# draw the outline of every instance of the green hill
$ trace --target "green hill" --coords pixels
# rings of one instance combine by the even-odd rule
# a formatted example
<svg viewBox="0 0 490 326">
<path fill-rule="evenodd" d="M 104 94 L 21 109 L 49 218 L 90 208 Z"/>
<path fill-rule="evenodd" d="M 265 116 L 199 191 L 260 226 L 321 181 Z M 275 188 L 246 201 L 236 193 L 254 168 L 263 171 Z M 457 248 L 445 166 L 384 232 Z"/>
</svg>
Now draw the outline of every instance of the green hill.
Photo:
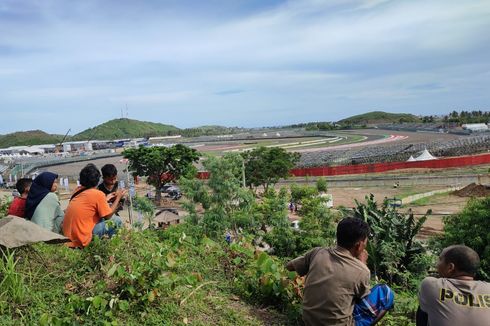
<svg viewBox="0 0 490 326">
<path fill-rule="evenodd" d="M 416 122 L 420 122 L 419 118 L 411 114 L 399 113 L 391 113 L 380 111 L 374 111 L 363 114 L 352 116 L 348 118 L 338 121 L 339 124 L 348 125 L 363 125 L 370 124 L 387 123 Z"/>
<path fill-rule="evenodd" d="M 83 131 L 73 136 L 73 140 L 87 140 L 102 139 L 106 140 L 124 138 L 133 138 L 146 137 L 163 136 L 179 134 L 180 133 L 180 129 L 174 126 L 170 125 L 122 118 L 123 119 L 114 119 L 89 129 Z"/>
<path fill-rule="evenodd" d="M 0 148 L 4 148 L 12 146 L 19 146 L 32 145 L 47 144 L 58 143 L 63 139 L 63 135 L 48 134 L 43 131 L 39 130 L 33 130 L 29 131 L 16 132 L 4 135 L 0 135 Z"/>
</svg>

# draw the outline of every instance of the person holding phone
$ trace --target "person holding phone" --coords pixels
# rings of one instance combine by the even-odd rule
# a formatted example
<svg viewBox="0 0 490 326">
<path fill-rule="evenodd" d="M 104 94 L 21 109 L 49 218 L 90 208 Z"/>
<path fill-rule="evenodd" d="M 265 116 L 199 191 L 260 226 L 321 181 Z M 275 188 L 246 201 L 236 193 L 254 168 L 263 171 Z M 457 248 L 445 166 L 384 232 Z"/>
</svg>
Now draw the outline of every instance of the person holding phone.
<svg viewBox="0 0 490 326">
<path fill-rule="evenodd" d="M 114 193 L 118 191 L 118 182 L 117 178 L 118 172 L 116 167 L 112 164 L 106 164 L 101 168 L 102 176 L 102 182 L 98 185 L 97 189 L 98 189 L 107 195 Z M 121 198 L 118 205 L 115 215 L 119 216 L 119 211 L 123 210 L 123 207 L 125 199 Z M 109 203 L 111 204 L 114 200 L 113 198 Z"/>
</svg>

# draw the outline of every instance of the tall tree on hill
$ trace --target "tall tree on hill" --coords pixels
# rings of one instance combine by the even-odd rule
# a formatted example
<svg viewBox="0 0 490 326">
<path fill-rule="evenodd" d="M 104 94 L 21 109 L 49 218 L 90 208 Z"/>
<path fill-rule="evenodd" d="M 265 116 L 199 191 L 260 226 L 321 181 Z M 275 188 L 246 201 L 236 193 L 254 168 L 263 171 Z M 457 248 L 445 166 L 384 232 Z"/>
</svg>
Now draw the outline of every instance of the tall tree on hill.
<svg viewBox="0 0 490 326">
<path fill-rule="evenodd" d="M 123 156 L 129 160 L 129 169 L 134 175 L 147 176 L 147 183 L 156 187 L 156 195 L 155 199 L 158 203 L 161 198 L 161 188 L 165 183 L 173 181 L 183 176 L 192 176 L 196 174 L 196 169 L 193 163 L 199 160 L 199 153 L 195 150 L 180 144 L 170 147 L 143 147 L 126 149 L 122 152 Z"/>
<path fill-rule="evenodd" d="M 299 153 L 291 153 L 282 148 L 275 147 L 271 148 L 264 147 L 260 147 L 251 151 L 243 153 L 245 167 L 246 185 L 252 188 L 263 186 L 267 192 L 270 185 L 274 185 L 282 178 L 286 179 L 289 175 L 289 172 L 296 164 L 299 161 L 300 155 Z"/>
</svg>

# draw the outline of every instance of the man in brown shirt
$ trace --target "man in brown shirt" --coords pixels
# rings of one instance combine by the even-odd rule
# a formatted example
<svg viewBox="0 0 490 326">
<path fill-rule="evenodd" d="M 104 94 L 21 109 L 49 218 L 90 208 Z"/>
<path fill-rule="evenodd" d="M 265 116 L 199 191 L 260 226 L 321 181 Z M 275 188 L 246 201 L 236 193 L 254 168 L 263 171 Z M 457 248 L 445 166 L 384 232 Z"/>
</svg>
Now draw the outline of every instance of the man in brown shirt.
<svg viewBox="0 0 490 326">
<path fill-rule="evenodd" d="M 349 326 L 354 325 L 353 312 L 355 302 L 366 296 L 370 293 L 370 271 L 366 265 L 367 257 L 366 247 L 370 230 L 368 225 L 363 220 L 355 218 L 346 218 L 339 222 L 337 229 L 337 246 L 333 248 L 316 248 L 301 256 L 289 262 L 286 267 L 291 271 L 295 271 L 301 276 L 306 275 L 303 304 L 303 320 L 306 325 L 344 325 Z"/>
<path fill-rule="evenodd" d="M 444 249 L 440 255 L 437 267 L 440 278 L 428 277 L 422 281 L 419 296 L 420 305 L 417 314 L 417 326 L 439 326 L 454 325 L 477 326 L 490 324 L 490 283 L 473 280 L 481 262 L 477 253 L 469 247 L 461 245 L 455 245 Z"/>
</svg>

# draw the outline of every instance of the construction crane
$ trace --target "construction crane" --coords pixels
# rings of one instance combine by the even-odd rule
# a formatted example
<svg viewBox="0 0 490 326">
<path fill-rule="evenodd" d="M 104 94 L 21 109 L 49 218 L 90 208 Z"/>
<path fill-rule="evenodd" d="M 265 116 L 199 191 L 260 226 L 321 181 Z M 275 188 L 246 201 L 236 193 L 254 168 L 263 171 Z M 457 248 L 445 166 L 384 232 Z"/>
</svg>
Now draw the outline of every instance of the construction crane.
<svg viewBox="0 0 490 326">
<path fill-rule="evenodd" d="M 71 129 L 70 127 L 62 139 L 59 143 L 60 144 L 56 145 L 56 152 L 61 152 L 62 150 L 62 146 L 68 135 L 71 130 Z"/>
</svg>

